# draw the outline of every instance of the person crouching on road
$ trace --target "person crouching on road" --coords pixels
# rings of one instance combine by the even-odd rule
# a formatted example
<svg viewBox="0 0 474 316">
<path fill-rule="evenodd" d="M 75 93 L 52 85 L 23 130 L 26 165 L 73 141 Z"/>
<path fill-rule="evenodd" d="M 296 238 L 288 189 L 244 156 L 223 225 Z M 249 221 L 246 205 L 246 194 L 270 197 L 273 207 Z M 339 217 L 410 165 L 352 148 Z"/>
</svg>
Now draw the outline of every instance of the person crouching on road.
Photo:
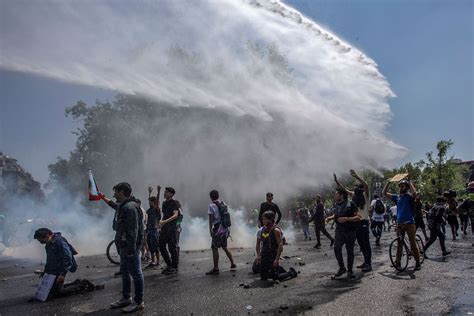
<svg viewBox="0 0 474 316">
<path fill-rule="evenodd" d="M 275 213 L 271 211 L 267 211 L 262 214 L 262 223 L 263 225 L 260 229 L 257 237 L 256 250 L 257 257 L 256 261 L 260 274 L 262 280 L 266 280 L 270 278 L 281 281 L 285 280 L 289 278 L 293 278 L 297 276 L 296 271 L 291 267 L 287 273 L 279 264 L 279 260 L 283 249 L 283 243 L 282 232 L 275 222 Z"/>
<path fill-rule="evenodd" d="M 116 232 L 117 236 L 115 240 L 119 242 L 118 248 L 120 248 L 120 262 L 122 277 L 122 298 L 111 304 L 111 308 L 122 308 L 123 313 L 130 313 L 144 309 L 144 280 L 141 268 L 140 247 L 141 249 L 144 239 L 143 233 L 144 231 L 143 219 L 141 216 L 141 211 L 138 204 L 133 196 L 131 196 L 132 190 L 130 184 L 123 182 L 114 186 L 114 196 L 119 204 L 117 210 L 117 228 Z M 132 303 L 132 296 L 131 281 L 133 278 L 135 292 L 134 303 Z"/>
</svg>

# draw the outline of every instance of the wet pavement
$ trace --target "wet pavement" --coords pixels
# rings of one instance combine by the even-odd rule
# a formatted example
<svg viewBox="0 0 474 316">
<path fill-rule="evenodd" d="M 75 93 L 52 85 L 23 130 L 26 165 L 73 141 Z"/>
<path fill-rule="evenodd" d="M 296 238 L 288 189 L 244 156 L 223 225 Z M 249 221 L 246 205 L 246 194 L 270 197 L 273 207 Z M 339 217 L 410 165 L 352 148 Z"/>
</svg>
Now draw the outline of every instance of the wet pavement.
<svg viewBox="0 0 474 316">
<path fill-rule="evenodd" d="M 384 233 L 381 246 L 373 248 L 373 271 L 364 274 L 355 268 L 356 280 L 340 279 L 331 281 L 331 276 L 337 269 L 337 264 L 327 239 L 322 239 L 323 247 L 317 250 L 313 248 L 315 241 L 297 241 L 285 247 L 281 264 L 285 268 L 294 267 L 299 273 L 297 278 L 276 284 L 261 281 L 251 270 L 255 250 L 248 248 L 231 249 L 238 267 L 234 273 L 229 270 L 230 264 L 225 254 L 221 252 L 221 274 L 217 276 L 204 276 L 211 267 L 211 250 L 181 252 L 179 274 L 171 276 L 162 275 L 160 270 L 145 271 L 145 310 L 138 314 L 149 315 L 198 315 L 303 314 L 359 315 L 447 313 L 466 315 L 474 315 L 474 239 L 473 235 L 462 236 L 456 241 L 447 240 L 447 248 L 453 253 L 443 259 L 437 241 L 428 251 L 429 259 L 425 260 L 421 271 L 413 272 L 414 260 L 410 261 L 408 271 L 398 274 L 390 266 L 388 255 L 389 242 L 395 237 L 395 232 Z M 109 263 L 104 255 L 77 257 L 79 268 L 76 273 L 68 275 L 66 280 L 72 281 L 77 278 L 86 278 L 97 284 L 105 284 L 105 289 L 63 298 L 54 299 L 46 303 L 28 302 L 34 293 L 38 283 L 38 276 L 33 270 L 43 269 L 39 261 L 34 262 L 4 257 L 0 257 L 0 315 L 117 315 L 120 311 L 108 309 L 109 303 L 120 298 L 121 279 L 112 276 L 119 268 Z M 357 246 L 355 265 L 361 264 L 362 256 Z M 244 288 L 243 284 L 248 284 L 250 288 Z"/>
</svg>

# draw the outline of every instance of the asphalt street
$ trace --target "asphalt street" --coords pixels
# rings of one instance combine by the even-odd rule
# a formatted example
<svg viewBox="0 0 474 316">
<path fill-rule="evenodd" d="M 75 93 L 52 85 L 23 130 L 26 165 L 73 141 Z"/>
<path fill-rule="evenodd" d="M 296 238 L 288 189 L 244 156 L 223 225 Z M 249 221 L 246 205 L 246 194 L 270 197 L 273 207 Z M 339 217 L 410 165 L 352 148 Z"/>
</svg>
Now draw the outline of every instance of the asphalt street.
<svg viewBox="0 0 474 316">
<path fill-rule="evenodd" d="M 474 315 L 474 237 L 470 234 L 452 242 L 448 231 L 447 247 L 453 254 L 443 258 L 437 241 L 428 251 L 429 259 L 425 260 L 421 271 L 412 272 L 415 261 L 411 260 L 407 271 L 399 274 L 391 267 L 388 255 L 388 244 L 396 236 L 393 231 L 384 233 L 381 246 L 375 248 L 373 235 L 371 239 L 373 254 L 373 271 L 365 274 L 355 268 L 356 280 L 340 279 L 331 281 L 331 276 L 338 269 L 334 254 L 327 239 L 322 238 L 323 247 L 317 250 L 312 247 L 316 242 L 299 240 L 285 247 L 281 264 L 284 268 L 293 267 L 299 272 L 298 277 L 278 284 L 260 281 L 257 275 L 251 274 L 251 267 L 254 257 L 254 249 L 246 248 L 232 249 L 238 267 L 234 273 L 229 270 L 230 264 L 223 251 L 221 255 L 221 275 L 207 277 L 204 273 L 212 267 L 211 251 L 207 249 L 200 251 L 182 251 L 180 257 L 180 269 L 178 275 L 168 276 L 162 275 L 160 270 L 145 271 L 145 310 L 139 314 L 148 315 L 226 315 L 271 314 L 326 314 L 330 315 L 435 314 L 446 313 L 464 315 Z M 0 257 L 0 315 L 116 315 L 121 312 L 107 308 L 109 303 L 120 298 L 121 279 L 112 276 L 119 268 L 109 263 L 105 255 L 77 257 L 79 268 L 75 274 L 68 274 L 66 281 L 72 281 L 77 278 L 86 278 L 97 284 L 105 284 L 105 289 L 52 300 L 45 303 L 28 301 L 33 295 L 38 283 L 38 276 L 33 270 L 42 269 L 40 262 Z M 357 246 L 355 265 L 361 264 L 362 256 Z M 248 284 L 250 288 L 244 288 L 243 284 Z M 333 235 L 335 230 L 328 230 Z"/>
</svg>

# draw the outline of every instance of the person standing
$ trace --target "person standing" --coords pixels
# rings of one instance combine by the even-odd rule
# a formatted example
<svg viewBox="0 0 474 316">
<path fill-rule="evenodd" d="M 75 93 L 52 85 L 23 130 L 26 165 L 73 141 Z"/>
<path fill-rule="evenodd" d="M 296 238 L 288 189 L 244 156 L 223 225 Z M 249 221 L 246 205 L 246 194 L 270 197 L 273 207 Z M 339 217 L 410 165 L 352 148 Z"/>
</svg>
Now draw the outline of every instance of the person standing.
<svg viewBox="0 0 474 316">
<path fill-rule="evenodd" d="M 317 241 L 316 245 L 312 248 L 320 248 L 321 246 L 320 237 L 321 231 L 330 241 L 330 246 L 334 246 L 334 239 L 327 231 L 325 227 L 325 212 L 324 205 L 322 202 L 321 196 L 317 195 L 315 198 L 315 202 L 316 204 L 314 208 L 314 212 L 312 218 L 311 216 L 310 222 L 312 221 L 314 222 L 316 239 Z"/>
<path fill-rule="evenodd" d="M 425 245 L 423 250 L 425 254 L 425 258 L 427 259 L 426 252 L 430 246 L 434 243 L 438 237 L 443 256 L 446 256 L 450 253 L 446 251 L 445 242 L 445 235 L 441 230 L 441 226 L 444 221 L 444 215 L 447 211 L 446 208 L 445 199 L 440 195 L 436 200 L 436 202 L 429 212 L 429 216 L 428 223 L 430 230 L 430 239 Z"/>
<path fill-rule="evenodd" d="M 416 271 L 421 269 L 419 250 L 416 241 L 416 229 L 414 221 L 414 204 L 413 197 L 407 192 L 410 190 L 412 194 L 416 195 L 416 189 L 410 181 L 406 180 L 399 181 L 399 194 L 387 193 L 390 182 L 387 182 L 383 190 L 383 194 L 390 198 L 397 206 L 397 235 L 403 237 L 405 233 L 407 234 L 409 239 L 411 252 L 416 261 L 415 270 Z M 402 243 L 400 242 L 397 247 L 396 264 L 400 266 L 400 262 L 402 253 Z"/>
<path fill-rule="evenodd" d="M 162 204 L 162 218 L 159 224 L 161 230 L 159 238 L 159 248 L 162 256 L 167 266 L 162 272 L 162 274 L 172 275 L 178 273 L 178 265 L 179 261 L 176 238 L 177 236 L 177 226 L 176 224 L 179 214 L 180 203 L 172 198 L 175 194 L 174 188 L 166 187 L 164 193 L 164 200 Z"/>
<path fill-rule="evenodd" d="M 447 221 L 451 228 L 452 235 L 452 239 L 455 240 L 458 236 L 459 224 L 457 216 L 457 204 L 455 200 L 456 196 L 456 192 L 451 190 L 450 190 L 442 194 L 445 198 L 448 205 L 447 216 Z"/>
<path fill-rule="evenodd" d="M 147 216 L 146 227 L 146 239 L 149 251 L 150 251 L 151 263 L 144 269 L 153 269 L 159 266 L 159 227 L 159 223 L 161 219 L 161 213 L 159 205 L 159 196 L 161 188 L 159 185 L 157 188 L 157 196 L 149 196 L 149 209 L 146 212 Z M 149 195 L 150 195 L 153 189 L 150 186 L 149 191 Z"/>
<path fill-rule="evenodd" d="M 311 237 L 309 229 L 310 216 L 308 213 L 308 209 L 303 205 L 301 209 L 300 210 L 300 216 L 301 226 L 303 230 L 304 238 L 305 236 L 305 241 L 309 239 L 310 241 L 311 239 Z"/>
<path fill-rule="evenodd" d="M 210 193 L 211 202 L 208 206 L 209 227 L 209 231 L 211 238 L 211 247 L 213 255 L 213 269 L 206 273 L 206 275 L 219 275 L 219 254 L 218 249 L 221 248 L 225 253 L 229 259 L 231 264 L 231 270 L 235 270 L 236 266 L 234 262 L 233 257 L 231 253 L 227 247 L 227 240 L 229 236 L 229 229 L 223 226 L 221 220 L 221 212 L 225 206 L 227 210 L 225 203 L 219 200 L 219 192 L 216 190 L 212 190 Z"/>
<path fill-rule="evenodd" d="M 122 273 L 122 298 L 111 304 L 111 308 L 123 308 L 122 312 L 129 313 L 144 309 L 144 281 L 141 266 L 140 249 L 143 243 L 143 219 L 140 215 L 139 205 L 136 202 L 135 198 L 131 195 L 132 191 L 130 184 L 123 182 L 114 186 L 114 196 L 118 202 L 117 213 L 117 220 L 116 241 L 120 250 L 120 269 Z M 132 290 L 131 281 L 133 279 L 135 292 L 134 301 L 132 304 Z"/>
<path fill-rule="evenodd" d="M 421 198 L 419 194 L 417 194 L 414 199 L 414 213 L 415 225 L 416 229 L 420 228 L 421 229 L 426 241 L 428 240 L 428 237 L 426 232 L 425 225 L 423 217 L 423 205 L 421 201 Z"/>
<path fill-rule="evenodd" d="M 346 271 L 349 278 L 356 278 L 353 272 L 354 252 L 354 248 L 356 237 L 356 233 L 357 227 L 356 222 L 360 221 L 360 218 L 358 214 L 358 209 L 354 202 L 348 200 L 348 194 L 346 190 L 340 187 L 338 187 L 335 192 L 335 200 L 334 215 L 330 216 L 327 220 L 334 219 L 336 223 L 334 251 L 339 267 L 339 269 L 333 278 L 341 277 Z M 345 244 L 346 248 L 347 254 L 347 270 L 345 266 L 342 253 L 342 248 Z"/>
<path fill-rule="evenodd" d="M 273 193 L 269 192 L 266 195 L 266 201 L 262 203 L 261 204 L 258 217 L 259 225 L 259 227 L 262 227 L 263 225 L 262 217 L 264 212 L 269 211 L 270 211 L 274 212 L 277 217 L 276 224 L 277 224 L 281 221 L 282 216 L 281 212 L 277 204 L 273 203 Z"/>
<path fill-rule="evenodd" d="M 371 230 L 375 238 L 376 238 L 375 243 L 376 246 L 380 246 L 380 241 L 382 234 L 384 224 L 385 220 L 385 206 L 378 195 L 374 195 L 374 199 L 372 200 L 369 208 L 369 212 L 371 215 L 372 222 L 371 223 Z"/>
<path fill-rule="evenodd" d="M 356 267 L 362 269 L 362 272 L 367 272 L 372 271 L 371 260 L 372 254 L 370 242 L 369 217 L 368 207 L 369 189 L 366 181 L 359 176 L 352 168 L 350 171 L 351 176 L 356 179 L 358 183 L 353 191 L 347 190 L 343 185 L 339 183 L 336 176 L 334 174 L 334 178 L 337 185 L 346 191 L 358 208 L 358 215 L 361 219 L 357 224 L 357 232 L 356 230 L 357 241 L 364 257 L 364 262 L 360 265 Z"/>
</svg>

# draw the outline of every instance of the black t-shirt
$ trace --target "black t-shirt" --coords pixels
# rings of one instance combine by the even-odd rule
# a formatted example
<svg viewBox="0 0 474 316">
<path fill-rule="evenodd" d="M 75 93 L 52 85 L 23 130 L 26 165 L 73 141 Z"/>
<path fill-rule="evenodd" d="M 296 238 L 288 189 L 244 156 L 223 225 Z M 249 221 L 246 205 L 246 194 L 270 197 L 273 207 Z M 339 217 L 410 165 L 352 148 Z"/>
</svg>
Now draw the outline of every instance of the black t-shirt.
<svg viewBox="0 0 474 316">
<path fill-rule="evenodd" d="M 158 210 L 154 208 L 150 208 L 146 211 L 147 215 L 147 223 L 146 228 L 149 229 L 157 228 L 158 226 L 158 224 L 161 219 L 161 212 Z"/>
<path fill-rule="evenodd" d="M 422 209 L 423 211 L 423 206 L 422 202 L 418 200 L 414 200 L 414 217 L 419 218 L 423 218 L 423 214 Z"/>
<path fill-rule="evenodd" d="M 315 212 L 314 213 L 313 218 L 316 223 L 324 223 L 325 218 L 324 207 L 323 203 L 318 203 L 315 208 Z"/>
<path fill-rule="evenodd" d="M 280 210 L 277 204 L 273 203 L 263 202 L 260 207 L 259 216 L 258 218 L 261 224 L 262 225 L 263 225 L 262 220 L 263 213 L 264 213 L 269 210 L 274 212 L 276 216 L 276 224 L 278 224 L 280 222 L 282 215 Z"/>
<path fill-rule="evenodd" d="M 174 211 L 179 211 L 179 205 L 177 201 L 172 199 L 165 201 L 162 204 L 162 219 L 165 220 L 173 216 Z M 176 228 L 176 219 L 162 227 L 162 229 L 172 229 Z"/>
<path fill-rule="evenodd" d="M 354 202 L 346 200 L 343 201 L 339 203 L 336 203 L 334 210 L 335 219 L 336 223 L 336 230 L 345 231 L 351 231 L 356 229 L 357 225 L 357 223 L 353 222 L 348 222 L 340 223 L 336 220 L 340 217 L 351 217 L 355 216 L 358 211 L 358 209 Z"/>
</svg>

